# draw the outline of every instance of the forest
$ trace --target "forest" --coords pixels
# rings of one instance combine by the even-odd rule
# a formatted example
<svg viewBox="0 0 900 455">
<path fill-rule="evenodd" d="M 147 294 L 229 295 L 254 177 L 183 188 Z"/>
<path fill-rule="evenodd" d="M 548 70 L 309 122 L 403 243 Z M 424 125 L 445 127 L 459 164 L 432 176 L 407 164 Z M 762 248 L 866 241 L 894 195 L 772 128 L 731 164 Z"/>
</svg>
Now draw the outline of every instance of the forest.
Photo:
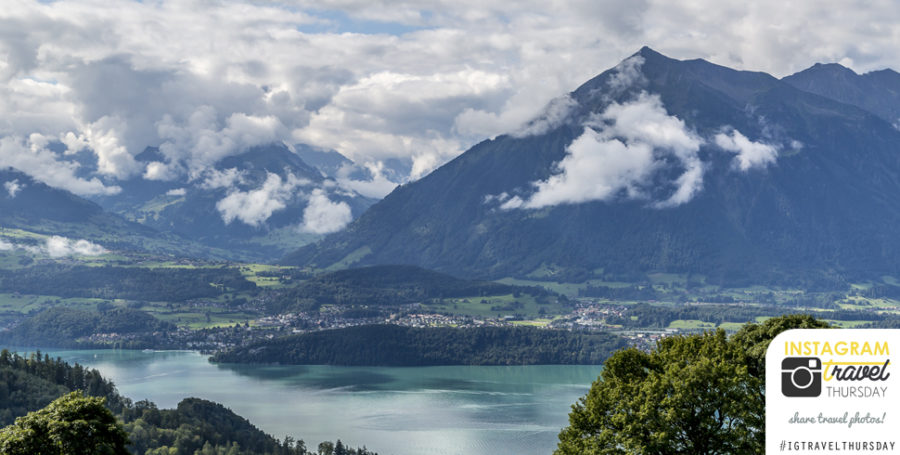
<svg viewBox="0 0 900 455">
<path fill-rule="evenodd" d="M 17 292 L 23 294 L 50 295 L 61 297 L 73 297 L 181 302 L 192 299 L 218 296 L 224 292 L 254 290 L 257 286 L 244 278 L 238 270 L 224 267 L 210 268 L 151 268 L 106 266 L 102 267 L 60 265 L 42 265 L 12 270 L 0 270 L 0 288 L 6 292 Z"/>
<path fill-rule="evenodd" d="M 316 448 L 307 448 L 304 441 L 287 437 L 283 440 L 279 440 L 261 431 L 251 423 L 220 404 L 197 398 L 185 398 L 173 409 L 160 409 L 153 403 L 146 400 L 135 402 L 118 394 L 114 384 L 101 376 L 97 370 L 85 368 L 78 364 L 73 365 L 37 352 L 25 357 L 4 349 L 0 354 L 0 425 L 11 425 L 14 419 L 43 408 L 59 397 L 71 391 L 80 390 L 86 395 L 105 399 L 106 407 L 115 415 L 126 432 L 130 441 L 128 448 L 131 453 L 145 455 L 303 455 L 316 452 Z M 348 448 L 339 441 L 334 442 L 326 441 L 318 445 L 334 455 L 376 455 L 367 449 Z"/>
<path fill-rule="evenodd" d="M 541 329 L 529 327 L 435 328 L 418 328 L 393 325 L 368 325 L 315 332 L 261 341 L 229 351 L 215 354 L 211 359 L 216 362 L 239 363 L 317 364 L 367 366 L 497 365 L 576 364 L 600 364 L 616 350 L 625 347 L 625 338 L 610 334 Z"/>
<path fill-rule="evenodd" d="M 467 280 L 413 266 L 394 265 L 355 268 L 324 274 L 311 279 L 293 288 L 280 291 L 267 308 L 270 313 L 316 309 L 324 305 L 339 305 L 343 306 L 366 305 L 384 306 L 422 302 L 432 299 L 440 299 L 522 293 L 538 296 L 549 295 L 548 291 L 539 287 L 527 287 L 508 285 L 487 281 Z"/>
<path fill-rule="evenodd" d="M 114 333 L 122 335 L 131 335 L 128 343 L 119 345 L 120 348 L 140 348 L 159 345 L 158 337 L 150 337 L 155 333 L 168 333 L 176 330 L 175 325 L 158 319 L 145 312 L 128 308 L 113 308 L 97 312 L 61 307 L 51 308 L 23 321 L 9 330 L 0 332 L 0 341 L 7 345 L 20 346 L 63 347 L 90 347 L 91 343 L 80 338 L 95 334 Z"/>
</svg>

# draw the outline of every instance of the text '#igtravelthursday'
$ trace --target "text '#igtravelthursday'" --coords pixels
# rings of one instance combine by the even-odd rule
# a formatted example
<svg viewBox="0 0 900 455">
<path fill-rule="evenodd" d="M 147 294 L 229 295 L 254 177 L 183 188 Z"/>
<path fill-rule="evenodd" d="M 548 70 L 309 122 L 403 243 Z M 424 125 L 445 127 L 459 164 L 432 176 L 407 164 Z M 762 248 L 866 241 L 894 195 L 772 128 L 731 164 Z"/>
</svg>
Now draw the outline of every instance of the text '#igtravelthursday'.
<svg viewBox="0 0 900 455">
<path fill-rule="evenodd" d="M 896 441 L 796 441 L 782 440 L 780 444 L 781 452 L 819 453 L 823 452 L 842 453 L 877 452 L 893 452 Z"/>
</svg>

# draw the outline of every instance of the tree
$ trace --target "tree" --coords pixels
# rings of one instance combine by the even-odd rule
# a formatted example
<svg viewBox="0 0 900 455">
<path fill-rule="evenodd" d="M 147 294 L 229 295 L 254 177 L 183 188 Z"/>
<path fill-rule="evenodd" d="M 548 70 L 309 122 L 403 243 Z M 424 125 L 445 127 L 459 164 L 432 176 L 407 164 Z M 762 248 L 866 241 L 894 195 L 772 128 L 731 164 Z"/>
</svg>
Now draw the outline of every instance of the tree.
<svg viewBox="0 0 900 455">
<path fill-rule="evenodd" d="M 344 446 L 340 439 L 339 438 L 336 442 L 334 449 L 334 455 L 348 455 L 347 449 Z"/>
<path fill-rule="evenodd" d="M 587 395 L 574 405 L 569 417 L 569 426 L 560 433 L 557 455 L 584 454 L 707 454 L 764 454 L 765 354 L 769 342 L 779 333 L 790 328 L 815 328 L 828 326 L 808 316 L 794 315 L 771 319 L 762 324 L 749 324 L 730 338 L 722 330 L 696 335 L 670 337 L 660 341 L 655 350 L 646 353 L 633 348 L 619 351 L 609 358 L 600 377 L 595 381 Z"/>
<path fill-rule="evenodd" d="M 57 399 L 44 408 L 17 419 L 14 424 L 0 430 L 0 453 L 14 455 L 48 454 L 75 455 L 120 455 L 128 454 L 126 447 L 129 443 L 127 435 L 115 417 L 104 405 L 106 399 L 97 397 L 85 397 L 79 392 L 72 392 Z"/>
<path fill-rule="evenodd" d="M 334 455 L 334 444 L 329 441 L 322 441 L 318 446 L 318 455 Z"/>
</svg>

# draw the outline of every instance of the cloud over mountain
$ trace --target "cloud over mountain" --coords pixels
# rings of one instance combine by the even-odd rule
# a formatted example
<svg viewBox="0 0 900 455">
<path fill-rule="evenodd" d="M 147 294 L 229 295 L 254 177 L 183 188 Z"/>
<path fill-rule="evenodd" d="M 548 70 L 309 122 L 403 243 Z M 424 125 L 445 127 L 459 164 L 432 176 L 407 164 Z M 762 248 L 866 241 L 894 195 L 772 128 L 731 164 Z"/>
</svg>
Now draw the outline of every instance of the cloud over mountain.
<svg viewBox="0 0 900 455">
<path fill-rule="evenodd" d="M 78 167 L 75 163 L 63 160 L 55 153 L 46 148 L 48 140 L 35 132 L 27 140 L 14 136 L 0 137 L 0 166 L 14 168 L 33 176 L 49 185 L 67 190 L 77 194 L 85 195 L 114 194 L 122 190 L 118 186 L 104 184 L 98 177 L 84 178 L 77 175 Z"/>
<path fill-rule="evenodd" d="M 734 164 L 736 168 L 745 171 L 758 167 L 763 168 L 770 164 L 775 162 L 778 150 L 774 145 L 751 141 L 737 130 L 733 130 L 729 133 L 720 133 L 715 136 L 715 143 L 724 150 L 735 153 Z"/>
<path fill-rule="evenodd" d="M 656 207 L 671 207 L 687 202 L 703 187 L 703 164 L 697 155 L 703 140 L 685 126 L 684 122 L 673 116 L 668 115 L 658 96 L 642 93 L 635 99 L 623 104 L 613 103 L 585 126 L 584 132 L 567 147 L 567 154 L 556 166 L 556 173 L 547 179 L 531 183 L 536 191 L 525 199 L 516 196 L 504 202 L 500 207 L 504 209 L 525 208 L 539 208 L 561 204 L 569 204 L 597 200 L 609 200 L 619 196 L 632 199 L 649 199 L 651 186 L 660 182 L 653 182 L 655 172 L 669 167 L 673 159 L 683 171 L 669 183 L 675 188 L 668 197 L 653 203 Z"/>
<path fill-rule="evenodd" d="M 3 186 L 7 193 L 8 197 L 14 198 L 17 194 L 25 185 L 19 183 L 18 178 L 13 180 L 9 181 L 3 183 Z"/>
<path fill-rule="evenodd" d="M 300 186 L 310 184 L 308 180 L 297 178 L 290 173 L 284 181 L 278 174 L 269 173 L 266 179 L 260 187 L 246 191 L 235 190 L 228 193 L 228 195 L 216 203 L 216 208 L 220 213 L 225 224 L 238 220 L 252 226 L 259 226 L 277 211 L 286 208 L 288 202 L 294 195 L 295 190 Z"/>
<path fill-rule="evenodd" d="M 47 2 L 12 0 L 0 11 L 0 113 L 0 136 L 28 148 L 40 142 L 29 139 L 37 133 L 47 145 L 59 140 L 69 151 L 91 150 L 100 180 L 93 181 L 60 157 L 37 148 L 38 159 L 1 159 L 44 181 L 85 195 L 115 192 L 116 179 L 134 175 L 163 180 L 197 172 L 216 158 L 264 143 L 304 141 L 319 147 L 334 149 L 364 166 L 398 158 L 408 163 L 415 180 L 480 140 L 518 129 L 557 96 L 646 43 L 679 57 L 703 57 L 727 65 L 785 74 L 819 61 L 839 61 L 859 71 L 900 65 L 894 51 L 900 43 L 895 32 L 872 34 L 869 30 L 893 30 L 900 14 L 891 2 L 867 2 L 864 7 L 834 0 L 800 5 L 772 0 L 737 5 L 705 0 L 687 4 L 653 0 L 631 1 L 499 2 L 443 1 L 362 2 L 357 0 L 268 2 L 231 1 L 219 3 L 165 0 L 151 2 L 74 0 Z M 159 146 L 167 160 L 141 164 L 132 158 L 148 146 Z"/>
<path fill-rule="evenodd" d="M 85 239 L 71 239 L 67 237 L 57 235 L 53 235 L 44 239 L 39 245 L 11 243 L 0 238 L 0 251 L 8 251 L 18 249 L 28 251 L 29 253 L 48 256 L 52 258 L 58 258 L 70 256 L 97 256 L 109 253 L 109 250 L 98 244 Z"/>
<path fill-rule="evenodd" d="M 304 209 L 302 230 L 317 234 L 325 234 L 338 231 L 347 225 L 352 219 L 351 209 L 347 203 L 343 202 L 332 202 L 324 192 L 320 189 L 315 189 L 310 196 L 308 206 Z"/>
</svg>

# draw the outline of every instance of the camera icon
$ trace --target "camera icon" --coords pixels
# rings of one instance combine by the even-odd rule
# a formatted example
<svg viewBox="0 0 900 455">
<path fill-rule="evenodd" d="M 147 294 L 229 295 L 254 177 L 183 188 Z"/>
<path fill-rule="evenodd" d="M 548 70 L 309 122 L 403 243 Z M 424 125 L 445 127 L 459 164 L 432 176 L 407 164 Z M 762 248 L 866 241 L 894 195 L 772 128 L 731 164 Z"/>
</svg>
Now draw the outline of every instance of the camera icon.
<svg viewBox="0 0 900 455">
<path fill-rule="evenodd" d="M 790 358 L 785 358 L 782 362 L 782 392 L 785 397 L 816 397 L 821 394 L 822 382 L 822 364 L 820 358 L 810 357 L 794 357 Z"/>
</svg>

